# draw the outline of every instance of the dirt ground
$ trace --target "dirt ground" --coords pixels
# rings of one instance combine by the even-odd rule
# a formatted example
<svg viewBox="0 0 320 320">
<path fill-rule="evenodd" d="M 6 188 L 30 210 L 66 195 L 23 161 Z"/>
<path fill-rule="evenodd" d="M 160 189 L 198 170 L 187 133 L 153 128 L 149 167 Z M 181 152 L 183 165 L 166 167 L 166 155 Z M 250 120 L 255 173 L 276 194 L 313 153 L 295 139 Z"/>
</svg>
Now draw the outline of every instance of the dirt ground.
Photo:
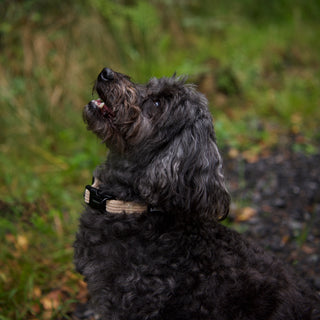
<svg viewBox="0 0 320 320">
<path fill-rule="evenodd" d="M 280 150 L 274 154 L 251 163 L 240 158 L 225 160 L 225 173 L 231 195 L 234 200 L 229 218 L 234 223 L 236 228 L 287 263 L 292 265 L 297 274 L 304 278 L 314 289 L 320 292 L 320 153 L 308 156 L 291 152 L 287 150 Z"/>
</svg>

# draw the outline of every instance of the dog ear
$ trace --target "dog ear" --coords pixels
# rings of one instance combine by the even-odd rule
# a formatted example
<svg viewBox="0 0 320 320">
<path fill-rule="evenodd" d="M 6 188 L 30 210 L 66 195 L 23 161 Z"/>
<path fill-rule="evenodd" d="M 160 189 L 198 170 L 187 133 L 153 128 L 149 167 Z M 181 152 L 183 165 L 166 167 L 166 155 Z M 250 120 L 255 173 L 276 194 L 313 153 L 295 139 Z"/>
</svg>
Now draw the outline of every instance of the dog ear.
<svg viewBox="0 0 320 320">
<path fill-rule="evenodd" d="M 146 201 L 152 205 L 159 207 L 168 212 L 176 212 L 184 215 L 189 214 L 193 217 L 200 218 L 220 220 L 226 217 L 229 211 L 230 197 L 225 185 L 222 170 L 222 160 L 216 144 L 211 116 L 206 116 L 196 120 L 193 124 L 187 126 L 177 134 L 165 149 L 153 159 L 144 173 L 139 182 L 139 192 Z"/>
</svg>

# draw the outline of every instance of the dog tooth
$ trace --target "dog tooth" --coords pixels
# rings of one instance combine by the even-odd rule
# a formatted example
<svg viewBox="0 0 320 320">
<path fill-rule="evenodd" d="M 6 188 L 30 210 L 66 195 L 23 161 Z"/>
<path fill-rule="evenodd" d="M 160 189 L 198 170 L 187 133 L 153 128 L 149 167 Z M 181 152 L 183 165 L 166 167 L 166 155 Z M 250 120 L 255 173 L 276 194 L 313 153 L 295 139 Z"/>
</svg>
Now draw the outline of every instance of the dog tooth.
<svg viewBox="0 0 320 320">
<path fill-rule="evenodd" d="M 100 102 L 99 104 L 98 102 L 98 106 L 101 110 L 105 104 L 103 103 L 105 102 Z"/>
</svg>

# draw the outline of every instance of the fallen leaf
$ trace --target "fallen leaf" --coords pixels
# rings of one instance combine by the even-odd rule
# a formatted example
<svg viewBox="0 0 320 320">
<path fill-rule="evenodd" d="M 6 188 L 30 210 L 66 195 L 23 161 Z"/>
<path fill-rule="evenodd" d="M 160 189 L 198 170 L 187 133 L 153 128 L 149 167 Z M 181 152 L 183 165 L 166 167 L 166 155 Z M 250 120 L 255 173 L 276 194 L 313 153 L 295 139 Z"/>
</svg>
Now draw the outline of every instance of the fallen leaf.
<svg viewBox="0 0 320 320">
<path fill-rule="evenodd" d="M 39 303 L 36 303 L 31 306 L 31 311 L 33 315 L 36 315 L 40 313 L 41 311 L 41 305 L 40 307 Z M 34 317 L 33 319 L 35 319 Z"/>
<path fill-rule="evenodd" d="M 243 158 L 249 162 L 250 163 L 254 163 L 258 161 L 259 160 L 259 156 L 257 152 L 250 150 L 249 150 L 242 152 L 242 154 Z"/>
<path fill-rule="evenodd" d="M 38 298 L 40 298 L 42 294 L 42 292 L 40 288 L 41 287 L 37 287 L 37 286 L 33 288 L 33 293 L 32 291 L 33 297 Z"/>
<path fill-rule="evenodd" d="M 257 210 L 251 207 L 245 207 L 241 209 L 240 209 L 236 216 L 236 219 L 234 219 L 238 222 L 248 221 L 250 219 L 255 215 L 256 215 Z"/>
<path fill-rule="evenodd" d="M 27 250 L 29 246 L 29 242 L 27 238 L 23 235 L 18 235 L 17 238 L 16 244 L 17 248 L 22 250 L 23 251 L 27 251 Z"/>
<path fill-rule="evenodd" d="M 47 310 L 52 311 L 57 308 L 60 304 L 63 297 L 63 295 L 61 291 L 59 290 L 55 290 L 53 291 L 52 291 L 43 297 L 40 301 L 46 311 Z"/>
<path fill-rule="evenodd" d="M 281 240 L 281 244 L 283 245 L 287 244 L 290 238 L 290 236 L 288 235 L 284 235 Z"/>
<path fill-rule="evenodd" d="M 315 251 L 315 249 L 310 247 L 311 246 L 303 245 L 302 248 L 303 252 L 307 254 L 313 254 Z"/>
<path fill-rule="evenodd" d="M 239 156 L 239 152 L 238 150 L 234 148 L 230 148 L 229 152 L 228 153 L 229 157 L 233 159 L 237 158 Z"/>
</svg>

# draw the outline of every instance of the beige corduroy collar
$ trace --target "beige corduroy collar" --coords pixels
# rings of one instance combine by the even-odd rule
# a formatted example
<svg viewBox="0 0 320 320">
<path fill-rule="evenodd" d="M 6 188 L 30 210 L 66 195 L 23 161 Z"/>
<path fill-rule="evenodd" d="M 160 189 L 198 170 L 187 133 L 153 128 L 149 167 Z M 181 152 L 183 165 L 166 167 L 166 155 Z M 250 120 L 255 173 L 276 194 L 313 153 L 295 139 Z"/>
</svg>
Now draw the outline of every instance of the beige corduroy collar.
<svg viewBox="0 0 320 320">
<path fill-rule="evenodd" d="M 116 214 L 120 214 L 122 213 L 126 214 L 141 213 L 148 211 L 148 207 L 146 204 L 137 202 L 129 202 L 115 199 L 111 199 L 111 197 L 105 196 L 100 192 L 99 187 L 101 183 L 98 179 L 94 177 L 93 181 L 94 181 L 92 185 L 87 185 L 85 189 L 84 199 L 87 204 L 92 207 L 98 209 L 103 209 L 110 213 Z"/>
</svg>

